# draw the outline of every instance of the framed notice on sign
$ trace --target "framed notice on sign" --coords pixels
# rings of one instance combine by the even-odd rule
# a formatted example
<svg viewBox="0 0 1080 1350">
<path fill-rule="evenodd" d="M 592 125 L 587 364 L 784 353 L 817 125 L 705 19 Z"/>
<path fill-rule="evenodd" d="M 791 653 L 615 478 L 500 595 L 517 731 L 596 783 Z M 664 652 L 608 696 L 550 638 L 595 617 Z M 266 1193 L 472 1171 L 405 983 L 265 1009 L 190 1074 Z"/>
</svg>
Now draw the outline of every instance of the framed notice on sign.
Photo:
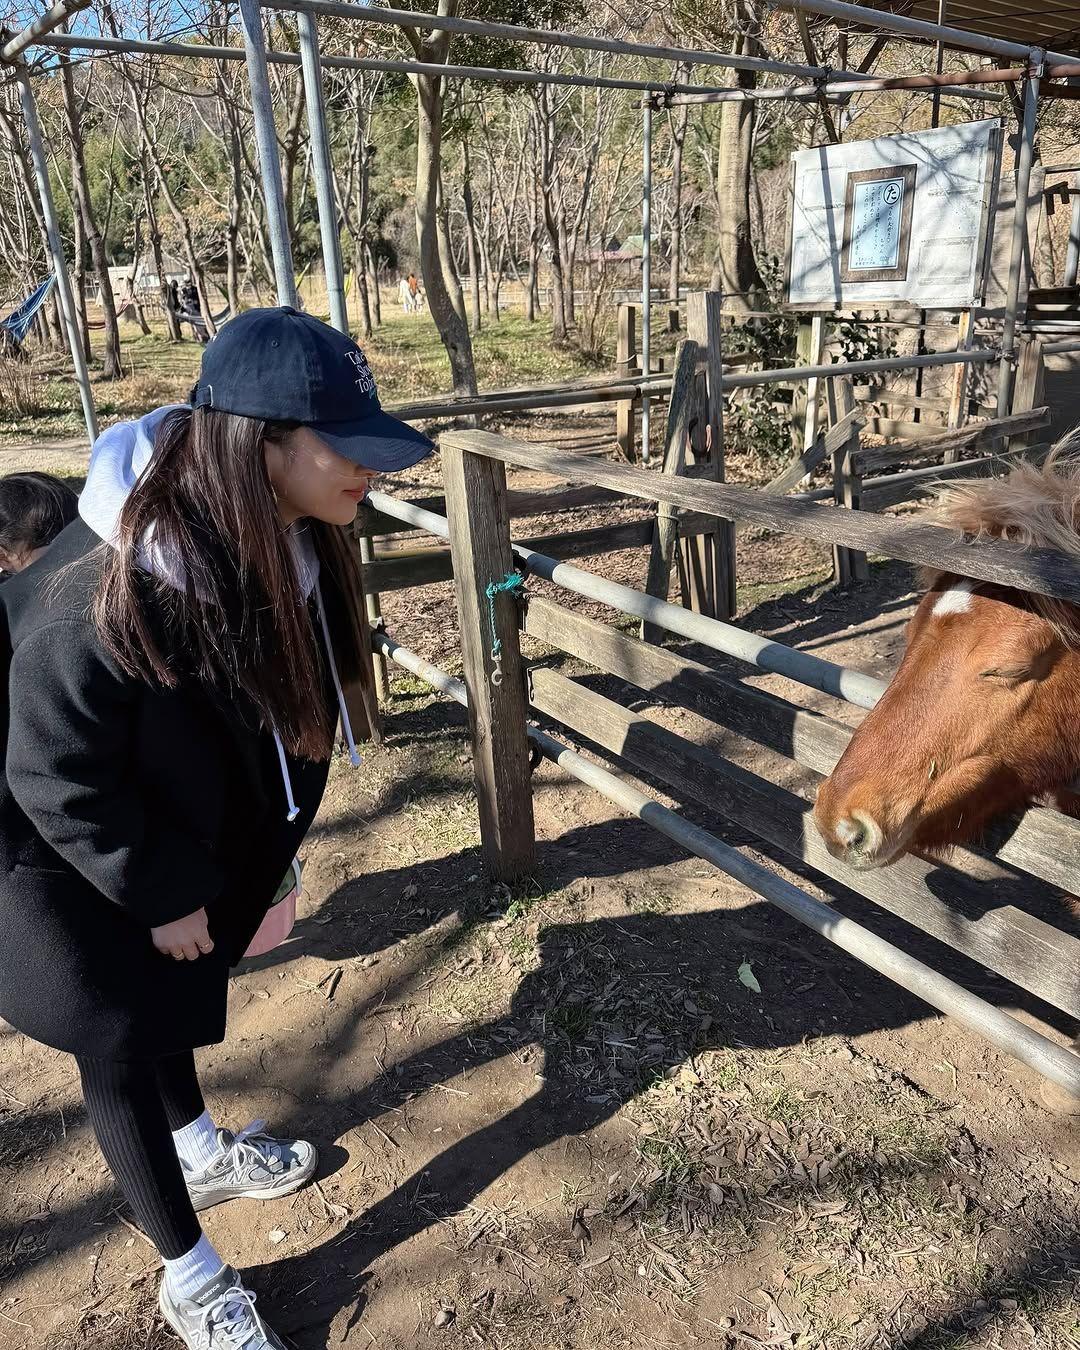
<svg viewBox="0 0 1080 1350">
<path fill-rule="evenodd" d="M 1011 239 L 1007 182 L 1000 192 L 1003 126 L 997 118 L 864 140 L 814 146 L 794 152 L 791 159 L 789 230 L 786 264 L 786 302 L 792 308 L 810 312 L 897 304 L 929 309 L 956 309 L 989 303 L 999 288 L 994 269 L 995 219 L 1002 210 L 1003 238 Z"/>
<path fill-rule="evenodd" d="M 846 185 L 841 270 L 841 282 L 872 281 L 901 281 L 907 278 L 917 165 L 908 165 L 848 172 Z"/>
</svg>

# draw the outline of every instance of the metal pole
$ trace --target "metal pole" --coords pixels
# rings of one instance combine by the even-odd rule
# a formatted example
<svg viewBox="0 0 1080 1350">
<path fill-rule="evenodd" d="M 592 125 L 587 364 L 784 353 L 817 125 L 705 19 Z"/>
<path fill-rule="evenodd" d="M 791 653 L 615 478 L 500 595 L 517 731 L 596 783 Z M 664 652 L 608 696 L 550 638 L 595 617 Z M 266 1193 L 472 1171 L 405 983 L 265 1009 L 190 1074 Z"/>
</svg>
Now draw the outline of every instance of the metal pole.
<svg viewBox="0 0 1080 1350">
<path fill-rule="evenodd" d="M 515 84 L 533 84 L 667 93 L 671 86 L 657 81 L 622 79 L 557 72 L 532 71 L 383 59 L 322 55 L 321 62 L 323 68 L 411 74 L 423 74 Z M 85 50 L 116 54 L 135 53 L 166 55 L 203 60 L 245 60 L 245 51 L 239 48 L 166 41 L 150 41 L 82 35 L 51 34 L 38 40 L 38 45 L 66 50 Z M 267 63 L 300 66 L 300 59 L 296 54 L 267 49 Z M 679 89 L 699 93 L 716 92 L 708 86 L 679 84 Z"/>
<path fill-rule="evenodd" d="M 1080 1058 L 923 963 L 810 895 L 640 791 L 633 783 L 579 754 L 540 728 L 529 727 L 529 738 L 549 760 L 623 809 L 690 852 L 702 858 L 837 947 L 930 1005 L 981 1035 L 1003 1052 L 1017 1059 L 1080 1098 Z M 382 634 L 375 634 L 372 643 L 381 652 L 466 707 L 467 691 L 463 684 Z"/>
<path fill-rule="evenodd" d="M 1023 68 L 1007 68 L 943 74 L 926 74 L 903 76 L 870 76 L 857 80 L 830 80 L 817 84 L 805 84 L 753 89 L 714 89 L 704 93 L 678 92 L 670 96 L 670 106 L 791 99 L 815 99 L 824 95 L 830 99 L 848 95 L 887 90 L 909 90 L 930 89 L 937 95 L 951 95 L 1001 102 L 1006 95 L 981 89 L 984 84 L 1015 83 L 1024 77 Z"/>
<path fill-rule="evenodd" d="M 332 163 L 326 127 L 325 106 L 316 21 L 310 13 L 303 12 L 297 16 L 303 78 L 307 108 L 307 116 L 312 145 L 312 169 L 316 189 L 322 254 L 329 301 L 331 325 L 347 335 L 349 328 L 340 247 Z"/>
<path fill-rule="evenodd" d="M 409 27 L 422 30 L 467 34 L 488 38 L 499 38 L 516 43 L 527 43 L 650 58 L 667 62 L 761 71 L 814 79 L 833 74 L 858 79 L 859 72 L 831 72 L 821 67 L 693 49 L 675 48 L 474 19 L 465 19 L 419 12 L 377 8 L 355 3 L 341 3 L 337 0 L 263 0 L 264 7 L 295 12 L 306 10 L 312 13 L 353 20 L 359 23 Z"/>
<path fill-rule="evenodd" d="M 1008 41 L 961 29 L 907 17 L 891 11 L 884 11 L 840 0 L 782 0 L 783 7 L 827 15 L 854 23 L 864 29 L 871 28 L 932 40 L 941 40 L 946 46 L 1002 57 L 1028 59 L 1032 51 L 1030 44 Z M 1076 63 L 1076 54 L 1046 52 L 1051 62 Z"/>
<path fill-rule="evenodd" d="M 10 39 L 0 50 L 0 63 L 13 62 L 25 49 L 62 24 L 72 15 L 90 6 L 93 0 L 58 0 L 47 13 L 35 20 L 22 31 Z"/>
<path fill-rule="evenodd" d="M 257 147 L 265 198 L 268 231 L 270 238 L 278 304 L 296 307 L 297 295 L 282 180 L 259 0 L 239 0 Z"/>
<path fill-rule="evenodd" d="M 998 385 L 997 416 L 1002 417 L 1008 414 L 1013 384 L 1016 344 L 1017 313 L 1022 275 L 1028 248 L 1028 231 L 1027 226 L 1030 184 L 1036 130 L 1040 79 L 1043 71 L 1044 53 L 1039 49 L 1032 49 L 1028 79 L 1025 91 L 1023 117 L 1017 154 L 1015 200 L 1005 313 L 1003 323 Z"/>
<path fill-rule="evenodd" d="M 37 188 L 46 230 L 46 234 L 71 356 L 85 424 L 91 446 L 97 440 L 98 423 L 81 334 L 76 319 L 75 303 L 50 185 L 48 160 L 28 69 L 20 59 L 16 66 L 22 112 L 26 126 Z"/>
<path fill-rule="evenodd" d="M 642 297 L 641 332 L 641 353 L 642 373 L 647 377 L 651 372 L 650 362 L 651 352 L 651 200 L 652 178 L 652 98 L 643 100 L 643 152 L 642 215 L 642 256 L 641 275 Z M 650 399 L 647 391 L 642 392 L 641 458 L 643 465 L 648 466 L 650 462 Z"/>
<path fill-rule="evenodd" d="M 932 99 L 931 120 L 931 129 L 936 129 L 940 123 L 941 91 L 935 88 Z M 944 57 L 944 45 L 939 38 L 935 45 L 935 73 L 940 76 L 943 71 Z M 948 0 L 939 0 L 938 7 L 938 25 L 944 26 L 947 13 Z"/>
<path fill-rule="evenodd" d="M 887 688 L 884 682 L 709 617 L 685 609 L 519 545 L 512 546 L 515 556 L 525 562 L 530 572 L 574 592 L 770 672 L 777 673 L 861 707 L 872 708 Z M 368 502 L 375 509 L 449 541 L 447 518 L 375 491 Z"/>
</svg>

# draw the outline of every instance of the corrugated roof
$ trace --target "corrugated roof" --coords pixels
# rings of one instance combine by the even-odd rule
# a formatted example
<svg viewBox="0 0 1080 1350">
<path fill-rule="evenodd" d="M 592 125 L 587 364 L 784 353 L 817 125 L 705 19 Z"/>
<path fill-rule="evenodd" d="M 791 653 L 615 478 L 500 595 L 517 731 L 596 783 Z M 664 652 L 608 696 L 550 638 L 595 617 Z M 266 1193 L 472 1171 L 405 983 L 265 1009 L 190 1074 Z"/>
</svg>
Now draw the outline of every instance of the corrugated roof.
<svg viewBox="0 0 1080 1350">
<path fill-rule="evenodd" d="M 1080 52 L 1080 0 L 946 0 L 944 23 L 949 26 L 1015 42 L 1029 43 L 1060 52 Z M 939 23 L 939 0 L 874 0 L 870 7 L 891 10 L 910 18 Z"/>
</svg>

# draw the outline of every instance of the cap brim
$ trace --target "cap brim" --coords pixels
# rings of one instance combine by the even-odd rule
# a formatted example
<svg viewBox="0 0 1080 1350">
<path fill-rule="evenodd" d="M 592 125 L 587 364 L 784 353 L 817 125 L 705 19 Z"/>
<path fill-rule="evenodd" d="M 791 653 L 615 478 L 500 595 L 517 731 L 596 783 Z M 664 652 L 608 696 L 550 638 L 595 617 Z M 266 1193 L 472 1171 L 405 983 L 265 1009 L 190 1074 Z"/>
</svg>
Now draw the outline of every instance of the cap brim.
<svg viewBox="0 0 1080 1350">
<path fill-rule="evenodd" d="M 402 471 L 416 464 L 432 452 L 435 444 L 421 432 L 404 422 L 381 410 L 359 421 L 312 423 L 308 425 L 333 451 L 356 464 L 385 473 Z"/>
</svg>

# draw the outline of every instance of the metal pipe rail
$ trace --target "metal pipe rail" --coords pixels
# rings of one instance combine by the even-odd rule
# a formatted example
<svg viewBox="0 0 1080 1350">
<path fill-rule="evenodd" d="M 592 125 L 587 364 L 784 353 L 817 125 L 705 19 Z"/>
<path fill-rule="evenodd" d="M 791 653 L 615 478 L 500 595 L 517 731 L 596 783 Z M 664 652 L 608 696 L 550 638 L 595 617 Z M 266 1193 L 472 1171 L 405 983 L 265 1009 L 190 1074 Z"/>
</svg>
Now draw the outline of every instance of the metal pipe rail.
<svg viewBox="0 0 1080 1350">
<path fill-rule="evenodd" d="M 684 64 L 714 66 L 796 76 L 813 79 L 829 76 L 859 80 L 861 72 L 830 71 L 825 68 L 768 59 L 594 37 L 555 30 L 544 30 L 484 20 L 454 18 L 420 12 L 376 8 L 333 0 L 260 0 L 265 8 L 294 12 L 307 11 L 317 15 L 354 20 L 358 22 L 505 39 L 509 41 L 641 57 Z"/>
<path fill-rule="evenodd" d="M 1080 1058 L 859 924 L 839 914 L 823 903 L 638 789 L 631 782 L 588 759 L 537 727 L 528 727 L 528 737 L 551 762 L 688 851 L 705 860 L 829 942 L 930 1005 L 976 1032 L 1004 1053 L 1019 1060 L 1075 1096 L 1080 1097 Z M 464 706 L 468 706 L 467 686 L 408 650 L 383 633 L 374 633 L 373 648 Z"/>
<path fill-rule="evenodd" d="M 777 0 L 778 6 L 845 20 L 864 28 L 872 28 L 938 42 L 950 47 L 985 53 L 989 55 L 1027 60 L 1034 45 L 1008 41 L 933 22 L 911 18 L 889 11 L 884 11 L 840 0 Z M 1076 65 L 1076 54 L 1046 52 L 1051 62 Z"/>
<path fill-rule="evenodd" d="M 540 84 L 666 93 L 673 86 L 664 82 L 586 76 L 567 73 L 531 71 L 386 59 L 320 55 L 321 66 L 332 69 L 440 76 L 516 84 Z M 242 48 L 167 41 L 113 38 L 94 35 L 51 34 L 34 40 L 37 45 L 63 50 L 86 50 L 114 54 L 130 53 L 167 56 L 188 59 L 245 61 L 246 55 Z M 301 58 L 297 54 L 268 49 L 265 57 L 270 64 L 301 67 Z M 714 92 L 708 85 L 681 85 L 677 88 L 698 93 Z"/>
<path fill-rule="evenodd" d="M 57 0 L 50 10 L 36 19 L 23 30 L 11 38 L 0 50 L 0 63 L 13 62 L 24 50 L 38 42 L 74 14 L 89 7 L 93 0 Z"/>
<path fill-rule="evenodd" d="M 868 92 L 929 89 L 940 95 L 952 95 L 998 102 L 1006 97 L 1005 93 L 969 87 L 998 83 L 1014 83 L 1024 78 L 1025 70 L 1018 68 L 951 72 L 945 75 L 927 74 L 819 82 L 813 84 L 749 90 L 724 89 L 702 94 L 694 93 L 675 93 L 667 102 L 672 106 L 692 105 L 746 101 L 765 101 L 789 98 L 800 100 Z"/>
<path fill-rule="evenodd" d="M 740 660 L 864 708 L 873 708 L 883 693 L 887 684 L 873 677 L 802 652 L 724 622 L 691 611 L 520 545 L 512 545 L 514 554 L 534 574 L 564 588 Z M 449 541 L 449 526 L 445 517 L 376 491 L 367 500 L 374 509 Z"/>
</svg>

